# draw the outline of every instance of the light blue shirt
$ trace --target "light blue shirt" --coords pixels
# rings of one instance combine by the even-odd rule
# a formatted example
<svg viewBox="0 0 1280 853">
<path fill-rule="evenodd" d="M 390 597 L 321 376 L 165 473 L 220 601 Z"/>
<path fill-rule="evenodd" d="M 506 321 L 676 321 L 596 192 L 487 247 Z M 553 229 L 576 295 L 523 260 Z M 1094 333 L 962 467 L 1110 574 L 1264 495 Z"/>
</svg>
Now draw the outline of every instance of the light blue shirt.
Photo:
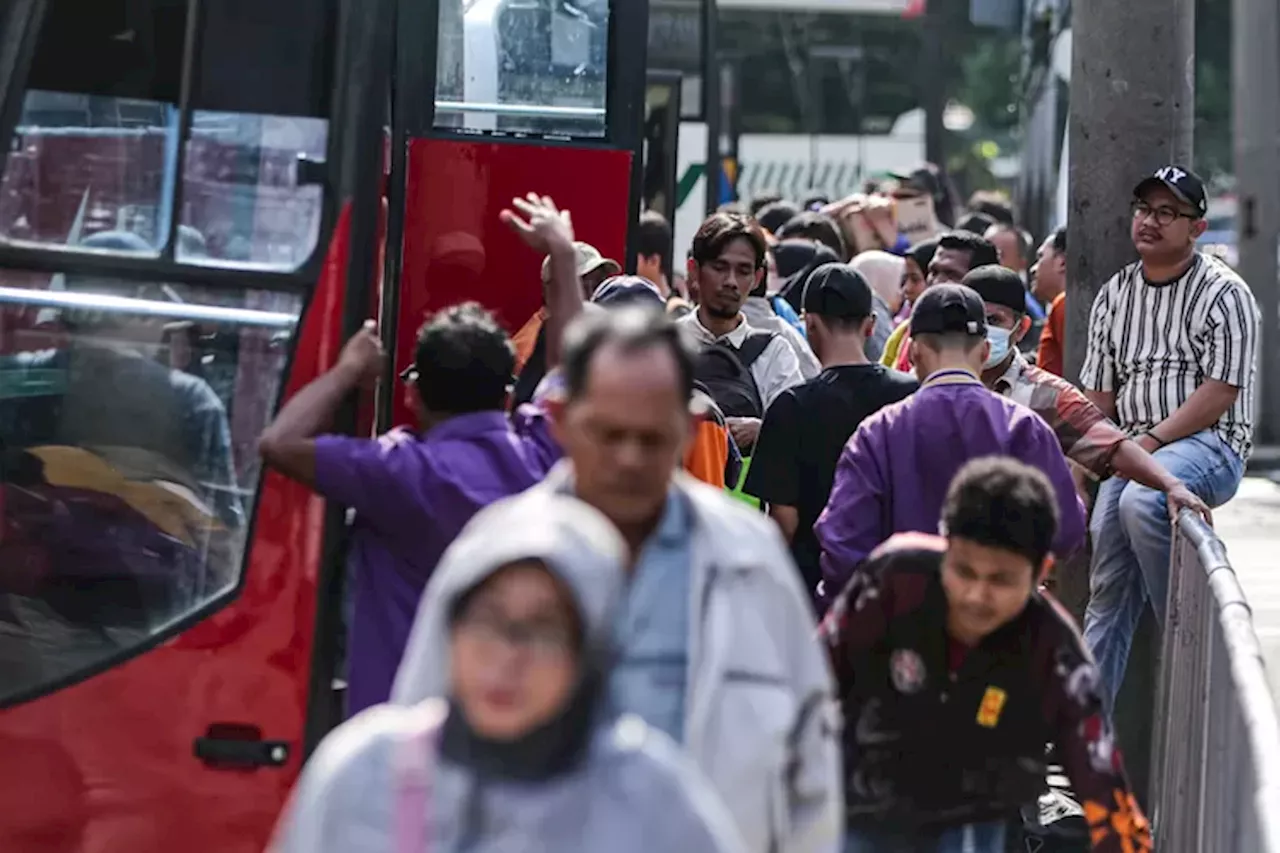
<svg viewBox="0 0 1280 853">
<path fill-rule="evenodd" d="M 690 574 L 693 516 L 685 498 L 673 489 L 657 529 L 643 547 L 633 571 L 630 587 L 617 624 L 618 660 L 611 675 L 610 692 L 615 708 L 637 715 L 678 742 L 683 744 L 690 613 Z"/>
</svg>

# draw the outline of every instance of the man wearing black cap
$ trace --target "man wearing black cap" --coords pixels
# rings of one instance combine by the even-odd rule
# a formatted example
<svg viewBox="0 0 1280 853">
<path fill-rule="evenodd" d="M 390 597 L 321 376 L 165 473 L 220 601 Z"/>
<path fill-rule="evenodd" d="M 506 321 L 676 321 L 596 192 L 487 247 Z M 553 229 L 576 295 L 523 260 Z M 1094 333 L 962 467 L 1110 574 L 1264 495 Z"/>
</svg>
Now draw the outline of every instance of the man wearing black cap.
<svg viewBox="0 0 1280 853">
<path fill-rule="evenodd" d="M 841 449 L 864 419 L 889 404 L 902 400 L 919 386 L 913 377 L 868 361 L 864 346 L 874 327 L 873 294 L 865 279 L 845 264 L 828 263 L 811 274 L 804 295 L 804 318 L 809 339 L 824 369 L 817 377 L 783 392 L 767 411 L 744 490 L 768 503 L 770 513 L 785 534 L 810 594 L 815 594 L 821 577 L 819 545 L 812 529 L 829 496 Z"/>
<path fill-rule="evenodd" d="M 1023 309 L 1021 276 L 1009 268 L 992 265 L 972 270 L 963 281 L 984 299 L 990 351 L 981 376 L 986 387 L 1032 409 L 1054 429 L 1064 454 L 1097 481 L 1115 475 L 1167 494 L 1171 515 L 1186 507 L 1209 518 L 1209 511 L 1203 502 L 1138 444 L 1129 438 L 1074 385 L 1028 363 L 1017 347 L 1032 323 Z"/>
<path fill-rule="evenodd" d="M 1209 506 L 1219 506 L 1235 495 L 1252 445 L 1253 391 L 1260 316 L 1249 287 L 1228 266 L 1196 250 L 1196 241 L 1206 228 L 1207 199 L 1202 181 L 1186 167 L 1170 164 L 1136 184 L 1130 235 L 1141 260 L 1122 269 L 1103 286 L 1091 309 L 1087 355 L 1079 379 L 1090 399 Z M 1134 629 L 1149 598 L 1163 623 L 1172 539 L 1165 493 L 1114 477 L 1101 486 L 1091 522 L 1094 545 L 1090 602 L 1085 623 L 1086 638 L 1099 663 L 1106 688 L 1113 698 L 1122 680 Z"/>
<path fill-rule="evenodd" d="M 937 532 L 946 490 L 957 471 L 971 459 L 992 455 L 1013 457 L 1042 471 L 1054 486 L 1062 517 L 1052 551 L 1065 558 L 1084 541 L 1084 517 L 1072 477 L 1053 431 L 1032 410 L 988 391 L 979 378 L 989 353 L 984 302 L 970 287 L 941 283 L 926 290 L 915 306 L 910 323 L 911 358 L 923 386 L 914 396 L 885 408 L 863 422 L 841 454 L 830 499 L 814 529 L 820 544 L 825 596 L 837 595 L 857 566 L 881 543 L 897 532 Z"/>
</svg>

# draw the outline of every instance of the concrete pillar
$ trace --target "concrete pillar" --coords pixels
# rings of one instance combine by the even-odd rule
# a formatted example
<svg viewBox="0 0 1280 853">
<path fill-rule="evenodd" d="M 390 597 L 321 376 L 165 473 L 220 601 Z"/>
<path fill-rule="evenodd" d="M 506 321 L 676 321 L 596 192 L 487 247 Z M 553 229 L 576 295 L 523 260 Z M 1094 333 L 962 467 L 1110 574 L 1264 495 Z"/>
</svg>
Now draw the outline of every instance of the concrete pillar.
<svg viewBox="0 0 1280 853">
<path fill-rule="evenodd" d="M 1071 85 L 1066 373 L 1077 379 L 1086 351 L 1088 318 L 1092 302 L 1101 286 L 1122 266 L 1136 258 L 1129 236 L 1131 188 L 1142 176 L 1169 162 L 1193 163 L 1194 73 L 1194 0 L 1092 0 L 1074 5 Z M 1126 682 L 1118 699 L 1115 719 L 1131 776 L 1140 798 L 1145 803 L 1150 762 L 1151 710 L 1154 704 L 1159 643 L 1154 618 L 1148 610 L 1133 644 Z"/>
<path fill-rule="evenodd" d="M 1194 110 L 1194 0 L 1136 0 L 1121 3 L 1093 0 L 1073 6 L 1073 63 L 1071 85 L 1068 253 L 1067 372 L 1075 379 L 1084 358 L 1088 317 L 1092 301 L 1102 284 L 1124 264 L 1136 259 L 1129 237 L 1130 189 L 1142 176 L 1169 162 L 1191 163 Z"/>
<path fill-rule="evenodd" d="M 1239 272 L 1252 288 L 1262 313 L 1261 368 L 1256 387 L 1259 398 L 1255 434 L 1257 444 L 1280 445 L 1280 284 L 1277 277 L 1277 239 L 1280 234 L 1280 25 L 1280 11 L 1275 0 L 1234 0 L 1232 29 L 1234 157 L 1237 179 Z"/>
</svg>

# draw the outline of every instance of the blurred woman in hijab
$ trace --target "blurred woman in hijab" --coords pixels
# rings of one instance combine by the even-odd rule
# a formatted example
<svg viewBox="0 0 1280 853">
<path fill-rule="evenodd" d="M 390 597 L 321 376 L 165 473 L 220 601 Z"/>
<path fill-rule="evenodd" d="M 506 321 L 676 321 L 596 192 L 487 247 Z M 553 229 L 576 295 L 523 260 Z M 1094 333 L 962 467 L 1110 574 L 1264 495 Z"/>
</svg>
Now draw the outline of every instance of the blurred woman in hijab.
<svg viewBox="0 0 1280 853">
<path fill-rule="evenodd" d="M 445 554 L 426 591 L 420 610 L 408 659 L 428 662 L 445 677 L 447 696 L 410 707 L 377 706 L 353 718 L 328 737 L 306 767 L 270 849 L 276 853 L 424 853 L 461 850 L 488 853 L 531 851 L 635 853 L 669 850 L 739 853 L 742 844 L 724 807 L 670 741 L 635 718 L 612 717 L 603 706 L 615 604 L 623 591 L 626 546 L 607 519 L 571 497 L 554 497 L 545 502 L 499 502 L 477 515 Z"/>
<path fill-rule="evenodd" d="M 860 253 L 850 263 L 850 267 L 862 275 L 868 283 L 873 293 L 873 312 L 876 322 L 865 348 L 867 359 L 877 363 L 883 354 L 886 343 L 896 324 L 894 318 L 905 302 L 902 286 L 904 260 L 898 256 L 881 250 L 871 250 Z"/>
</svg>

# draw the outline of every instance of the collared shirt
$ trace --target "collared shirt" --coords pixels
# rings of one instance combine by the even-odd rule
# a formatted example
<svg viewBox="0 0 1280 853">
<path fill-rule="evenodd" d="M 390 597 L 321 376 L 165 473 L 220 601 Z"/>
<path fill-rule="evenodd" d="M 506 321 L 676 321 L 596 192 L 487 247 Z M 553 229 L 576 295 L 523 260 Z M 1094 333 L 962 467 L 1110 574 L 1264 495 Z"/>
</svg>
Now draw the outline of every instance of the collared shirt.
<svg viewBox="0 0 1280 853">
<path fill-rule="evenodd" d="M 762 402 L 766 409 L 778 395 L 787 389 L 804 381 L 797 358 L 785 339 L 777 334 L 750 369 Z M 723 342 L 739 350 L 753 328 L 743 316 L 737 327 L 726 335 L 717 337 L 701 323 L 696 311 L 681 318 L 677 322 L 692 331 L 698 342 L 705 345 Z"/>
<path fill-rule="evenodd" d="M 1075 386 L 1057 376 L 1029 364 L 1019 352 L 1015 351 L 1007 371 L 994 383 L 992 390 L 1031 409 L 1048 423 L 1055 433 L 1065 455 L 1100 480 L 1112 475 L 1112 459 L 1128 437 Z"/>
<path fill-rule="evenodd" d="M 1210 256 L 1197 252 L 1189 268 L 1177 279 L 1160 283 L 1147 280 L 1141 261 L 1126 266 L 1105 284 L 1091 307 L 1087 355 L 1079 378 L 1084 389 L 1115 394 L 1118 424 L 1130 435 L 1143 434 L 1169 418 L 1207 380 L 1216 380 L 1240 390 L 1235 400 L 1214 426 L 1216 433 L 1245 461 L 1252 448 L 1254 395 L 1261 315 L 1249 287 L 1230 267 Z"/>
<path fill-rule="evenodd" d="M 658 527 L 640 551 L 616 631 L 620 657 L 611 674 L 610 694 L 617 710 L 637 714 L 653 727 L 661 730 L 681 744 L 684 739 L 685 704 L 690 626 L 692 512 L 685 499 L 673 487 Z"/>
<path fill-rule="evenodd" d="M 814 528 L 822 550 L 824 594 L 827 601 L 839 593 L 857 565 L 878 545 L 898 532 L 937 533 L 946 493 L 955 475 L 966 462 L 986 456 L 1010 456 L 1043 472 L 1054 487 L 1062 516 L 1053 551 L 1063 557 L 1072 553 L 1083 541 L 1086 524 L 1073 479 L 1053 430 L 1030 409 L 987 390 L 975 375 L 958 369 L 934 373 L 915 395 L 882 409 L 864 421 L 842 452 L 830 499 Z"/>
<path fill-rule="evenodd" d="M 349 565 L 354 608 L 349 629 L 348 713 L 386 701 L 425 586 L 443 551 L 478 510 L 497 500 L 519 492 L 540 481 L 560 455 L 541 410 L 526 405 L 511 419 L 498 410 L 454 416 L 421 435 L 398 429 L 374 440 L 340 436 L 323 436 L 316 441 L 316 489 L 324 497 L 355 510 Z"/>
</svg>

